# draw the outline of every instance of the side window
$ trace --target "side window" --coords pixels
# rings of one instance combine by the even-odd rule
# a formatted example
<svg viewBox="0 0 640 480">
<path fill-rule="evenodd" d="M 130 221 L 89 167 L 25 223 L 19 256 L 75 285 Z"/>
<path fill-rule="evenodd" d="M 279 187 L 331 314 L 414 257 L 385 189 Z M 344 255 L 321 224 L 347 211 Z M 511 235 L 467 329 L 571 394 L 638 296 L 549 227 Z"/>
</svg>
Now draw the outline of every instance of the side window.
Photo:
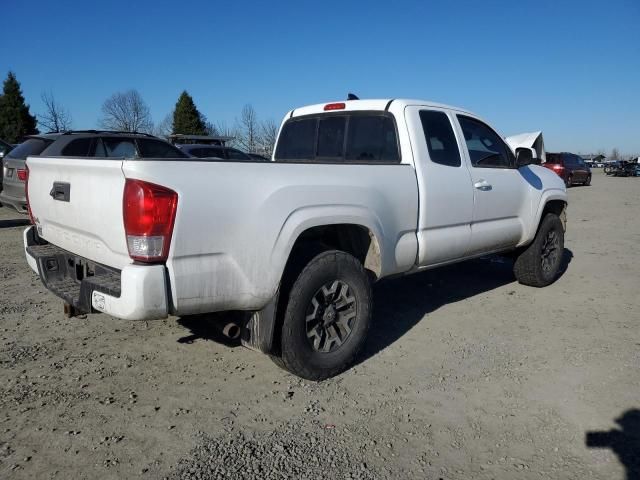
<svg viewBox="0 0 640 480">
<path fill-rule="evenodd" d="M 400 158 L 395 127 L 393 121 L 390 117 L 381 115 L 354 115 L 349 120 L 348 133 L 346 147 L 346 161 L 356 161 L 376 163 L 398 163 Z"/>
<path fill-rule="evenodd" d="M 95 141 L 95 145 L 93 155 L 95 157 L 107 157 L 106 151 L 103 143 L 101 138 L 96 138 Z"/>
<path fill-rule="evenodd" d="M 211 157 L 223 159 L 225 158 L 223 149 L 207 148 L 197 148 L 189 150 L 189 153 L 194 156 L 200 158 L 204 158 Z"/>
<path fill-rule="evenodd" d="M 317 122 L 317 118 L 306 119 L 289 121 L 285 124 L 279 137 L 275 156 L 279 160 L 309 160 L 314 158 L 315 152 L 314 153 Z"/>
<path fill-rule="evenodd" d="M 343 154 L 344 140 L 346 120 L 346 116 L 339 116 L 335 117 L 323 117 L 319 119 L 318 134 L 317 157 L 342 158 Z"/>
<path fill-rule="evenodd" d="M 502 139 L 495 132 L 486 125 L 481 122 L 466 116 L 458 115 L 458 119 L 462 128 L 471 161 L 473 167 L 480 168 L 509 168 L 512 166 L 511 155 Z"/>
<path fill-rule="evenodd" d="M 75 157 L 73 156 L 83 157 L 90 156 L 90 149 L 92 141 L 92 138 L 88 137 L 89 138 L 81 138 L 75 139 L 70 142 L 62 149 L 61 154 L 63 156 L 68 156 Z"/>
<path fill-rule="evenodd" d="M 170 144 L 164 141 L 146 138 L 138 138 L 137 141 L 140 154 L 142 158 L 185 158 L 186 156 L 184 153 Z"/>
<path fill-rule="evenodd" d="M 134 142 L 132 139 L 118 138 L 103 137 L 102 141 L 106 155 L 106 157 L 129 158 L 136 158 L 136 150 Z"/>
<path fill-rule="evenodd" d="M 251 161 L 251 159 L 248 155 L 241 151 L 236 149 L 230 148 L 228 148 L 227 151 L 228 158 L 231 160 Z"/>
<path fill-rule="evenodd" d="M 444 112 L 424 110 L 420 112 L 420 117 L 430 157 L 433 162 L 444 165 L 454 167 L 461 167 L 461 161 L 460 153 L 450 120 Z"/>
</svg>

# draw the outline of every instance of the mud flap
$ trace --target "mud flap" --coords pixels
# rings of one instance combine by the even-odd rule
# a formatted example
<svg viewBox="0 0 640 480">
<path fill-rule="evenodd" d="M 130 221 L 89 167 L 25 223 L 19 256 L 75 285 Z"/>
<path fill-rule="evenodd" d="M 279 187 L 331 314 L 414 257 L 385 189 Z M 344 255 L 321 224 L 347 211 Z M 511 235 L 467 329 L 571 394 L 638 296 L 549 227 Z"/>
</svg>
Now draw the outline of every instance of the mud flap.
<svg viewBox="0 0 640 480">
<path fill-rule="evenodd" d="M 273 353 L 274 336 L 276 319 L 276 314 L 279 294 L 279 290 L 268 304 L 261 310 L 254 312 L 247 313 L 247 317 L 242 326 L 241 341 L 242 345 L 250 349 L 258 351 L 267 354 Z"/>
</svg>

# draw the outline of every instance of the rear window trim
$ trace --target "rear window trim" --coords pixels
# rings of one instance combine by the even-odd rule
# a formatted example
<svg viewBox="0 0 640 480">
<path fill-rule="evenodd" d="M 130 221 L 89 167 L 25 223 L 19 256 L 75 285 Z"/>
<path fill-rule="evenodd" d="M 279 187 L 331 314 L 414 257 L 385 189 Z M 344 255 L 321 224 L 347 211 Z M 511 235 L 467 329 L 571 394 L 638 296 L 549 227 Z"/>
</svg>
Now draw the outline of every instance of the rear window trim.
<svg viewBox="0 0 640 480">
<path fill-rule="evenodd" d="M 308 159 L 283 160 L 276 157 L 276 153 L 280 139 L 279 137 L 274 149 L 273 160 L 274 163 L 305 164 L 357 165 L 398 165 L 402 164 L 402 151 L 400 147 L 399 131 L 395 117 L 392 113 L 380 110 L 357 110 L 353 111 L 346 110 L 342 111 L 333 111 L 321 113 L 315 113 L 291 117 L 286 120 L 281 129 L 281 133 L 287 123 L 314 118 L 319 119 L 325 117 L 347 116 L 344 136 L 343 157 L 317 157 L 317 142 L 319 122 L 316 122 L 316 131 L 314 149 L 314 158 Z M 356 116 L 377 116 L 390 118 L 395 132 L 398 159 L 394 161 L 390 161 L 350 160 L 346 160 L 346 145 L 349 129 L 350 118 Z"/>
</svg>

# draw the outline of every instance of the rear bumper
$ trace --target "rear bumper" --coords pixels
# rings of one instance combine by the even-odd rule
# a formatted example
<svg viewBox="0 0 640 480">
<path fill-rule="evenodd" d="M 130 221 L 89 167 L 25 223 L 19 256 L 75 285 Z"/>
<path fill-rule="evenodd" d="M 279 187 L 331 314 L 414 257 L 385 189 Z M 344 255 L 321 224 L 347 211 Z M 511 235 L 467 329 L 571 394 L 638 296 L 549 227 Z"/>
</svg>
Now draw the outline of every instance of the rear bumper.
<svg viewBox="0 0 640 480">
<path fill-rule="evenodd" d="M 21 213 L 28 214 L 27 206 L 25 198 L 20 198 L 14 197 L 7 195 L 3 190 L 0 194 L 0 203 L 4 206 L 10 207 L 16 210 Z"/>
<path fill-rule="evenodd" d="M 51 244 L 40 241 L 33 226 L 26 229 L 23 234 L 25 253 L 28 264 L 39 276 L 45 287 L 81 312 L 87 313 L 102 312 L 118 318 L 132 320 L 147 320 L 165 318 L 168 314 L 168 301 L 166 277 L 166 269 L 164 265 L 127 265 L 120 271 L 75 255 Z"/>
</svg>

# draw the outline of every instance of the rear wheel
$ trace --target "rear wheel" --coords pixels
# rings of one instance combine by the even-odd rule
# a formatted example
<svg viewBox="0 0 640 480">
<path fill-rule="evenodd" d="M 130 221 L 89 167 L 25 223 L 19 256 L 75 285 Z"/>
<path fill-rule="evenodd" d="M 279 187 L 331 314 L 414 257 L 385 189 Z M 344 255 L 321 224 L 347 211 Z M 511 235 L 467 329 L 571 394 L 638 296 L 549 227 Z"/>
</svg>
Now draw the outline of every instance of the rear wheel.
<svg viewBox="0 0 640 480">
<path fill-rule="evenodd" d="M 522 284 L 537 287 L 544 287 L 554 282 L 558 275 L 564 252 L 564 232 L 561 220 L 556 214 L 548 213 L 543 219 L 539 227 L 533 242 L 518 255 L 514 263 L 514 273 L 518 281 Z"/>
<path fill-rule="evenodd" d="M 338 374 L 352 365 L 364 344 L 371 320 L 372 296 L 369 280 L 361 263 L 353 256 L 344 252 L 333 250 L 318 254 L 310 261 L 298 276 L 290 291 L 283 320 L 281 342 L 281 354 L 279 358 L 274 359 L 276 364 L 296 375 L 309 380 L 322 380 Z"/>
<path fill-rule="evenodd" d="M 568 175 L 565 180 L 565 184 L 567 188 L 571 187 L 573 179 L 572 175 Z"/>
</svg>

